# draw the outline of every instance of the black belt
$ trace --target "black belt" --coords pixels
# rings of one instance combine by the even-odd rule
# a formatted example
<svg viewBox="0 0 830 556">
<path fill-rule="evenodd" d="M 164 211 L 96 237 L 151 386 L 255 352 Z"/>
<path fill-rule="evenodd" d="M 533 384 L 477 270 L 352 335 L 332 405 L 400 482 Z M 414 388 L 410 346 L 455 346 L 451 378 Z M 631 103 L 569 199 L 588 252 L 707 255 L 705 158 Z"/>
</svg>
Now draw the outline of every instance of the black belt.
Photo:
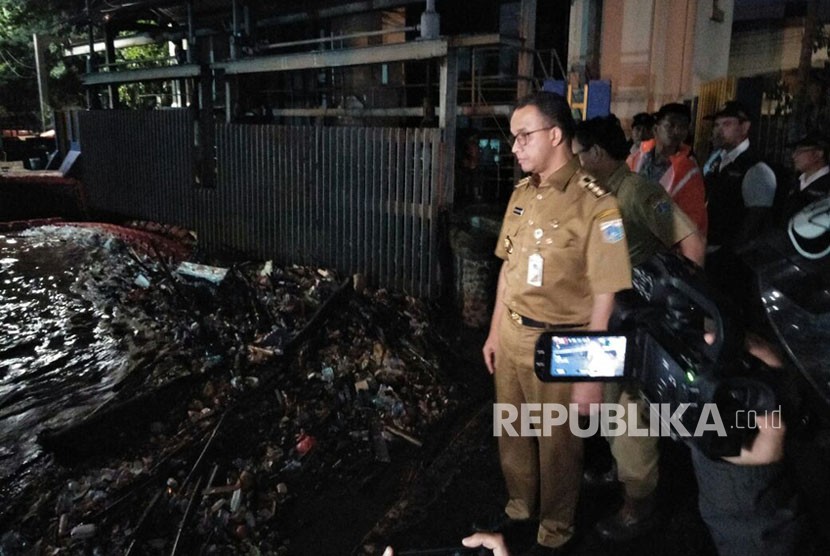
<svg viewBox="0 0 830 556">
<path fill-rule="evenodd" d="M 537 321 L 519 314 L 509 309 L 509 315 L 512 320 L 521 325 L 529 327 L 550 330 L 571 330 L 583 328 L 588 324 L 553 324 Z"/>
</svg>

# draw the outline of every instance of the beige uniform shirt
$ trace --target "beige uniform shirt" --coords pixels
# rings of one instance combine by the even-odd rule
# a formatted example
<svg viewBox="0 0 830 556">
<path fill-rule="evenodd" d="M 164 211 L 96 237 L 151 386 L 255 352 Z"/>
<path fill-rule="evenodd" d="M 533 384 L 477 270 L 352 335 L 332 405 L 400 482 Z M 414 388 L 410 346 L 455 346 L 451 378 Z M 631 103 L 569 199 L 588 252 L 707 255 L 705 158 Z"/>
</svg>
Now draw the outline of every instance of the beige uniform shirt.
<svg viewBox="0 0 830 556">
<path fill-rule="evenodd" d="M 594 294 L 614 292 L 631 287 L 631 272 L 627 245 L 617 201 L 580 168 L 578 160 L 574 158 L 541 184 L 536 176 L 521 180 L 515 188 L 506 211 L 495 254 L 505 261 L 505 302 L 509 310 L 538 321 L 558 325 L 580 325 L 589 323 Z"/>
</svg>

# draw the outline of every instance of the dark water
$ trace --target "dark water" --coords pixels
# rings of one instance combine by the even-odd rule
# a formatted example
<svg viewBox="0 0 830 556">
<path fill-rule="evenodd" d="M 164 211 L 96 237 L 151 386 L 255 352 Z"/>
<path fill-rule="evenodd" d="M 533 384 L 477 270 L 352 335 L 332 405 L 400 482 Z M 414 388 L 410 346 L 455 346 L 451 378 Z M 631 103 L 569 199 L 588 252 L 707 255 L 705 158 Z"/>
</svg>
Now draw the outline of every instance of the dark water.
<svg viewBox="0 0 830 556">
<path fill-rule="evenodd" d="M 112 388 L 124 375 L 128 364 L 108 325 L 118 307 L 109 301 L 106 289 L 99 284 L 109 268 L 126 264 L 115 251 L 113 238 L 88 229 L 68 227 L 43 227 L 16 233 L 0 234 L 0 485 L 18 475 L 42 454 L 35 441 L 37 433 L 45 427 L 58 427 L 92 411 L 112 395 Z"/>
</svg>

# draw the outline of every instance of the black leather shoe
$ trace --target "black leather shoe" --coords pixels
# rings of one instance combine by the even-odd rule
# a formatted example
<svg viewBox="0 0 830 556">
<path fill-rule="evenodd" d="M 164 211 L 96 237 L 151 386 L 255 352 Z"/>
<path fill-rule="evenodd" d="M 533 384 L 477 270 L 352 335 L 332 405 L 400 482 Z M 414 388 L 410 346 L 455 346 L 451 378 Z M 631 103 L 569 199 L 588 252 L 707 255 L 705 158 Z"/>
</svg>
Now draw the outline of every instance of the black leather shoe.
<svg viewBox="0 0 830 556">
<path fill-rule="evenodd" d="M 652 530 L 656 523 L 656 516 L 654 511 L 644 512 L 640 512 L 632 511 L 625 506 L 614 515 L 599 521 L 595 527 L 597 534 L 604 540 L 611 542 L 626 542 L 632 540 L 645 534 Z"/>
<path fill-rule="evenodd" d="M 536 543 L 527 551 L 520 556 L 565 556 L 571 553 L 570 548 L 569 549 L 571 543 L 566 543 L 565 545 L 557 547 L 549 547 Z"/>
<path fill-rule="evenodd" d="M 502 509 L 497 512 L 494 512 L 490 515 L 485 516 L 473 522 L 472 527 L 473 531 L 480 532 L 502 532 L 519 522 L 510 518 Z"/>
<path fill-rule="evenodd" d="M 608 487 L 616 484 L 618 480 L 617 475 L 617 469 L 615 464 L 608 471 L 599 471 L 590 469 L 586 469 L 583 473 L 582 481 L 585 486 L 597 488 L 602 487 Z"/>
</svg>

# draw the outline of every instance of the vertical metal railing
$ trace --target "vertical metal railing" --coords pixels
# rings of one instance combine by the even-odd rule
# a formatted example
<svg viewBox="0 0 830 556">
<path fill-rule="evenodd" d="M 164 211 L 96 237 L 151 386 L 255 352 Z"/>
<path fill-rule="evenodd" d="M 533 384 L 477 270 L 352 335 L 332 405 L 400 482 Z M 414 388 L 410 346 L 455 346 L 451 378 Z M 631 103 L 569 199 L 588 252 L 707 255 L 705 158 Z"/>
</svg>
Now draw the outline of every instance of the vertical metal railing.
<svg viewBox="0 0 830 556">
<path fill-rule="evenodd" d="M 193 115 L 184 109 L 157 111 L 93 111 L 80 114 L 85 180 L 93 209 L 139 218 L 194 227 L 206 251 L 248 258 L 273 258 L 281 262 L 327 266 L 344 273 L 363 273 L 371 284 L 425 297 L 439 294 L 437 215 L 447 202 L 441 197 L 439 167 L 442 144 L 440 129 L 418 129 L 220 124 L 216 126 L 216 188 L 194 187 Z"/>
<path fill-rule="evenodd" d="M 711 138 L 712 122 L 702 119 L 706 116 L 715 113 L 728 100 L 735 99 L 736 85 L 736 78 L 725 78 L 701 84 L 697 110 L 697 115 L 695 123 L 694 150 L 702 164 L 709 155 Z"/>
<path fill-rule="evenodd" d="M 90 205 L 94 209 L 126 215 L 136 218 L 193 226 L 192 188 L 193 180 L 192 151 L 193 139 L 191 117 L 187 109 L 171 109 L 156 111 L 133 111 L 123 110 L 87 111 L 78 113 L 82 154 L 83 178 Z"/>
<path fill-rule="evenodd" d="M 438 156 L 441 132 L 436 129 L 412 129 L 333 127 L 261 126 L 225 124 L 217 126 L 217 185 L 213 199 L 225 215 L 223 225 L 209 226 L 202 234 L 206 247 L 274 258 L 282 261 L 333 267 L 344 273 L 364 273 L 372 283 L 422 296 L 434 295 L 438 290 L 437 248 Z"/>
</svg>

